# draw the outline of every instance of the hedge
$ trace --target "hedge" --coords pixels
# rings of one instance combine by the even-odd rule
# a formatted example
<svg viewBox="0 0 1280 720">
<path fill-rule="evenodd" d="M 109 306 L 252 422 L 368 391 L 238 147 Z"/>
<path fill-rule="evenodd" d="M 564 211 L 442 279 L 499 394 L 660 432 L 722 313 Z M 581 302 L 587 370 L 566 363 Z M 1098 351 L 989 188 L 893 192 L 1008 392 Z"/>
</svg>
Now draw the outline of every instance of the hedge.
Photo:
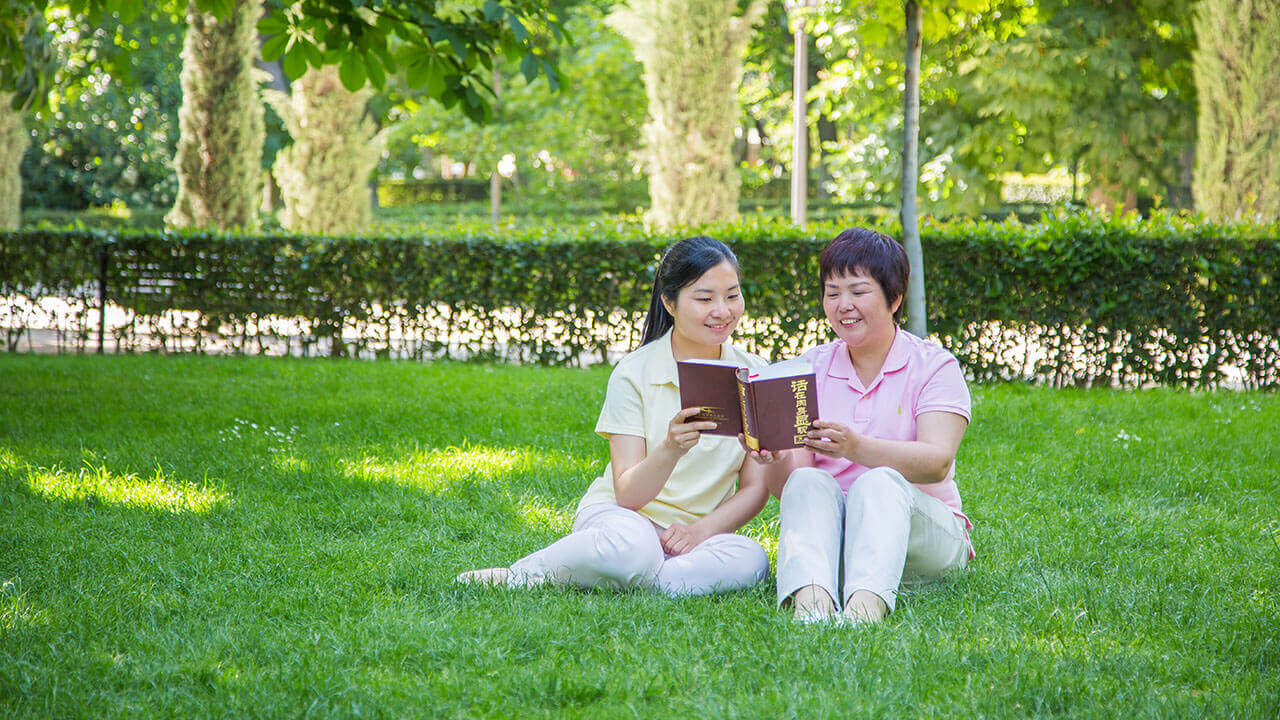
<svg viewBox="0 0 1280 720">
<path fill-rule="evenodd" d="M 219 342 L 238 352 L 265 352 L 283 341 L 300 343 L 301 351 L 425 358 L 447 355 L 557 364 L 585 364 L 635 345 L 657 257 L 676 236 L 656 236 L 630 226 L 592 223 L 570 228 L 515 231 L 467 228 L 450 237 L 316 237 L 112 232 L 46 229 L 0 234 L 0 323 L 9 326 L 3 341 L 10 351 L 21 349 L 23 333 L 37 318 L 27 309 L 34 299 L 53 297 L 68 301 L 65 342 L 81 351 L 95 344 L 101 300 L 128 310 L 127 319 L 107 329 L 106 339 L 121 350 L 206 351 Z M 1171 216 L 1148 221 L 1080 215 L 1047 218 L 1032 227 L 1012 223 L 960 222 L 923 228 L 930 330 L 976 380 L 1026 380 L 1056 385 L 1280 387 L 1280 292 L 1280 226 L 1222 228 Z M 704 229 L 734 246 L 743 267 L 749 317 L 737 336 L 742 345 L 768 356 L 782 357 L 830 336 L 820 318 L 815 259 L 838 225 L 811 226 L 805 231 L 770 221 Z"/>
</svg>

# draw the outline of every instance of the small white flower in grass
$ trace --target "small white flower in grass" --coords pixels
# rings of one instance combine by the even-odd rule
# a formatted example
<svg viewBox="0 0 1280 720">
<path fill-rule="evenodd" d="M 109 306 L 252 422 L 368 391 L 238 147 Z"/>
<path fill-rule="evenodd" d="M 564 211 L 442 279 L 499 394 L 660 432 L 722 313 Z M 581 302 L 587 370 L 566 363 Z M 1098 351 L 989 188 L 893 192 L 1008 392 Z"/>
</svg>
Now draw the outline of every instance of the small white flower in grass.
<svg viewBox="0 0 1280 720">
<path fill-rule="evenodd" d="M 1131 441 L 1134 442 L 1140 442 L 1142 438 L 1134 434 L 1129 433 L 1121 428 L 1113 439 L 1113 442 L 1120 443 L 1122 447 L 1127 449 Z"/>
</svg>

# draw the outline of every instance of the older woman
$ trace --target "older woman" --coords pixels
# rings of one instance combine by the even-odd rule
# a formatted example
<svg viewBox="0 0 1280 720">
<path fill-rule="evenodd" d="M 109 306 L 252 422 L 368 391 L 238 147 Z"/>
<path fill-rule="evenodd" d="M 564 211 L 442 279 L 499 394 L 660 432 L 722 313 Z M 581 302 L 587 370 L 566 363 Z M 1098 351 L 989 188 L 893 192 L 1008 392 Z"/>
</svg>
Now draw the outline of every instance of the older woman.
<svg viewBox="0 0 1280 720">
<path fill-rule="evenodd" d="M 877 622 L 892 611 L 901 584 L 927 581 L 964 567 L 973 555 L 955 477 L 955 456 L 970 419 L 970 395 L 956 358 L 935 344 L 909 334 L 897 325 L 910 267 L 900 244 L 880 233 L 856 227 L 842 233 L 821 253 L 820 270 L 824 312 L 838 339 L 804 353 L 815 370 L 820 418 L 805 440 L 809 452 L 795 450 L 791 461 L 799 467 L 789 474 L 781 492 L 777 585 L 779 607 L 790 602 L 799 621 Z"/>
</svg>

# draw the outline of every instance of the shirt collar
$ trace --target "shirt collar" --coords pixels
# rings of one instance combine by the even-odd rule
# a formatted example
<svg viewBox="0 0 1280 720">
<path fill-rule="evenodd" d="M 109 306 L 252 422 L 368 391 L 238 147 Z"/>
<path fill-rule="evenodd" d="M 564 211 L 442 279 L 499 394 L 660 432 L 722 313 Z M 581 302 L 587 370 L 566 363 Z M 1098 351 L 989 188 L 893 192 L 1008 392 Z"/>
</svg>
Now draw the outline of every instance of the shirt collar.
<svg viewBox="0 0 1280 720">
<path fill-rule="evenodd" d="M 854 370 L 847 345 L 843 340 L 835 341 L 835 349 L 827 373 L 831 377 L 846 380 L 850 387 L 861 392 L 869 392 L 876 387 L 881 379 L 886 375 L 900 370 L 907 365 L 910 352 L 902 329 L 895 329 L 895 336 L 880 372 L 870 385 L 864 389 L 861 381 Z"/>
<path fill-rule="evenodd" d="M 653 385 L 671 384 L 679 387 L 677 365 L 672 351 L 671 340 L 673 329 L 651 343 L 655 347 L 652 355 L 646 363 L 645 374 L 646 381 Z M 720 360 L 731 360 L 745 365 L 733 350 L 733 346 L 729 340 L 721 345 Z"/>
</svg>

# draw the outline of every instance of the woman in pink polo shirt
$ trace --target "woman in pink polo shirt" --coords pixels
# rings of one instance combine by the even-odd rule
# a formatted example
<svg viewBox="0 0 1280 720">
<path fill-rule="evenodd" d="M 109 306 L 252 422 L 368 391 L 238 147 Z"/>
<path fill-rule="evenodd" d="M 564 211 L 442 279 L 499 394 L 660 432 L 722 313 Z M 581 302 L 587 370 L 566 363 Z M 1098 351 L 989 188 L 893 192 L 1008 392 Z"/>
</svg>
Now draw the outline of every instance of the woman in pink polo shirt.
<svg viewBox="0 0 1280 720">
<path fill-rule="evenodd" d="M 888 236 L 858 227 L 841 233 L 820 255 L 820 272 L 825 316 L 839 339 L 805 352 L 816 374 L 820 419 L 806 438 L 810 452 L 793 451 L 791 461 L 802 466 L 790 473 L 781 491 L 781 528 L 777 562 L 778 604 L 791 603 L 797 620 L 809 622 L 829 619 L 856 623 L 881 621 L 893 608 L 900 585 L 927 581 L 964 567 L 973 554 L 955 480 L 954 459 L 970 418 L 970 396 L 957 360 L 948 352 L 897 327 L 910 268 L 904 249 Z"/>
</svg>

